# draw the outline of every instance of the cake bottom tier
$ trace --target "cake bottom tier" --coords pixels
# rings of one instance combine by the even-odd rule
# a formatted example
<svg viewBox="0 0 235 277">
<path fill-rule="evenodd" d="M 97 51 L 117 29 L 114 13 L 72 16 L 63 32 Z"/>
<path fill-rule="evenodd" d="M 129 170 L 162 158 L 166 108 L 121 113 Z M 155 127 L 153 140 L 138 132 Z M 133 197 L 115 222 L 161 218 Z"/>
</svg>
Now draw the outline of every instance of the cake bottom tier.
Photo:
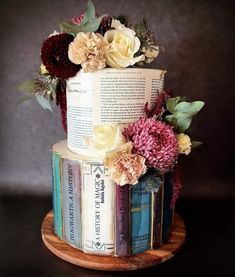
<svg viewBox="0 0 235 277">
<path fill-rule="evenodd" d="M 149 188 L 155 186 L 154 182 L 159 182 L 157 172 L 153 170 L 143 176 L 135 186 L 126 185 L 122 186 L 117 185 L 109 178 L 107 170 L 102 161 L 87 159 L 69 151 L 64 140 L 54 145 L 52 149 L 53 195 L 54 231 L 59 238 L 72 246 L 90 254 L 116 256 L 127 256 L 145 252 L 145 251 L 158 248 L 168 239 L 171 231 L 174 211 L 172 204 L 173 190 L 173 184 L 172 175 L 170 172 L 165 175 L 164 182 L 159 183 L 154 192 Z"/>
</svg>

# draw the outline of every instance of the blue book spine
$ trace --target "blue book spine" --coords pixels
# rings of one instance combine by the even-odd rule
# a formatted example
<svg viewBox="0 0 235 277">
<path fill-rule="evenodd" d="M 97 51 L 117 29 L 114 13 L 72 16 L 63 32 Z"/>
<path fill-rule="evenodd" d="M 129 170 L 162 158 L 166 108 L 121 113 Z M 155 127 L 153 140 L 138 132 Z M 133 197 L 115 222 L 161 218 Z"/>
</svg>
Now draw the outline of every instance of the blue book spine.
<svg viewBox="0 0 235 277">
<path fill-rule="evenodd" d="M 54 152 L 52 154 L 52 159 L 53 187 L 53 202 L 54 222 L 54 230 L 57 235 L 61 240 L 62 238 L 62 216 L 61 197 L 61 160 L 60 155 Z"/>
<path fill-rule="evenodd" d="M 131 216 L 130 214 L 131 224 L 131 254 L 141 253 L 149 249 L 150 249 L 151 231 L 151 192 L 145 191 L 145 181 L 144 177 L 139 180 L 139 183 L 132 187 L 130 193 L 131 194 L 130 199 L 131 205 L 130 203 L 130 208 Z"/>
<path fill-rule="evenodd" d="M 171 204 L 173 195 L 173 176 L 172 172 L 168 172 L 165 176 L 164 185 L 164 191 L 163 196 L 164 194 L 163 213 L 163 220 L 162 237 L 162 241 L 163 243 L 167 241 L 169 237 L 171 231 L 173 215 L 173 208 Z"/>
<path fill-rule="evenodd" d="M 63 192 L 63 219 L 64 233 L 63 231 L 64 240 L 73 245 L 81 249 L 81 190 L 81 183 L 80 164 L 78 161 L 74 161 L 66 159 L 62 159 L 62 170 Z"/>
</svg>

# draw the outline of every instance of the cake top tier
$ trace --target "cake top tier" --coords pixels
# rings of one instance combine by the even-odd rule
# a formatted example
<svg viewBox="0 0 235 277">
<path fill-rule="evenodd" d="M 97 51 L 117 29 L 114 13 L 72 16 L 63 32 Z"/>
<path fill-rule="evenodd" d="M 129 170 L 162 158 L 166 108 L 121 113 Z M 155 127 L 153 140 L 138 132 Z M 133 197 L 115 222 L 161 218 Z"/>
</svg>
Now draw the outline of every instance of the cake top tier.
<svg viewBox="0 0 235 277">
<path fill-rule="evenodd" d="M 67 124 L 68 146 L 71 150 L 79 154 L 87 156 L 96 156 L 103 153 L 96 149 L 88 147 L 87 143 L 90 139 L 95 128 L 101 124 L 103 126 L 109 124 L 116 124 L 121 131 L 121 124 L 124 128 L 129 123 L 135 122 L 141 117 L 145 116 L 144 106 L 147 102 L 151 110 L 154 107 L 156 99 L 163 89 L 164 77 L 165 71 L 156 69 L 131 68 L 123 69 L 106 68 L 89 73 L 80 72 L 74 77 L 70 78 L 67 82 L 67 92 L 66 96 L 67 106 Z M 108 150 L 108 138 L 112 135 L 108 132 L 102 140 Z"/>
</svg>

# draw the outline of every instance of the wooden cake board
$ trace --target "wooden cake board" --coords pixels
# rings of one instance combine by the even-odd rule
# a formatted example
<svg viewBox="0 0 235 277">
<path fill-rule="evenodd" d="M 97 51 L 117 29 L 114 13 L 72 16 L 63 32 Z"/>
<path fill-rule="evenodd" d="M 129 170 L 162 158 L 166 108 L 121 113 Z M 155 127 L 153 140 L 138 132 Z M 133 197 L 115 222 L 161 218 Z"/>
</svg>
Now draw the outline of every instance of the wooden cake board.
<svg viewBox="0 0 235 277">
<path fill-rule="evenodd" d="M 185 230 L 185 226 L 183 221 L 176 213 L 174 217 L 174 222 L 171 234 L 169 240 L 157 250 L 150 250 L 140 254 L 129 256 L 131 257 L 119 257 L 103 256 L 93 255 L 87 254 L 75 248 L 61 240 L 54 234 L 53 223 L 53 213 L 51 210 L 46 216 L 43 221 L 41 230 L 43 242 L 50 251 L 62 259 L 75 265 L 87 268 L 99 270 L 110 271 L 120 271 L 135 270 L 149 267 L 154 266 L 163 262 L 173 257 L 177 251 L 181 248 L 185 240 L 186 231 Z"/>
</svg>

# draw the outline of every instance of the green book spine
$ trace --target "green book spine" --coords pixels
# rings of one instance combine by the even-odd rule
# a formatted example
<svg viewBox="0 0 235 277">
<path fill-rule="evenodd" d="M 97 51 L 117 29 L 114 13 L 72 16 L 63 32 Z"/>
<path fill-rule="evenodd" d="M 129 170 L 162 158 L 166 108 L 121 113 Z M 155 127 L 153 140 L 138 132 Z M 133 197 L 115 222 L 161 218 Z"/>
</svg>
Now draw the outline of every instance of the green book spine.
<svg viewBox="0 0 235 277">
<path fill-rule="evenodd" d="M 62 238 L 62 216 L 61 197 L 61 159 L 60 155 L 54 152 L 52 154 L 52 168 L 53 178 L 52 176 L 53 182 L 53 202 L 54 222 L 54 230 L 57 235 L 61 240 Z"/>
</svg>

